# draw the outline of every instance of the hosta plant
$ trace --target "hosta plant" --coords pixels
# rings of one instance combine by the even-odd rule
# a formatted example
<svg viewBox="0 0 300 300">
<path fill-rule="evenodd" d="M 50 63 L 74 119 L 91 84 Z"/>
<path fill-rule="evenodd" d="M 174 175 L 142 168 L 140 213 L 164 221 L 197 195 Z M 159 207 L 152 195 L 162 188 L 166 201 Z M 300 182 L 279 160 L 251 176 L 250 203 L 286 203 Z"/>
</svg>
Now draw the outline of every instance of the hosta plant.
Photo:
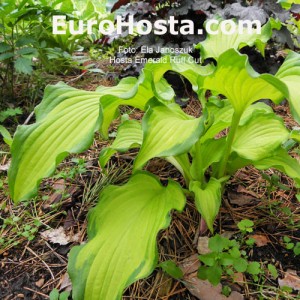
<svg viewBox="0 0 300 300">
<path fill-rule="evenodd" d="M 291 51 L 276 75 L 256 73 L 248 62 L 248 58 L 234 49 L 229 49 L 217 57 L 216 65 L 201 66 L 193 63 L 189 56 L 182 56 L 179 65 L 169 56 L 164 63 L 148 63 L 138 78 L 125 78 L 115 87 L 100 87 L 94 92 L 78 90 L 61 83 L 46 88 L 43 101 L 36 109 L 36 123 L 28 126 L 20 126 L 15 134 L 11 148 L 12 161 L 9 173 L 10 193 L 15 202 L 30 198 L 37 192 L 37 187 L 42 179 L 51 175 L 57 164 L 70 153 L 82 152 L 89 147 L 97 130 L 107 139 L 110 124 L 118 115 L 120 105 L 127 105 L 145 111 L 142 121 L 126 119 L 119 127 L 116 138 L 110 146 L 101 151 L 100 164 L 103 169 L 114 152 L 125 152 L 132 148 L 141 148 L 134 162 L 131 178 L 124 185 L 107 187 L 100 193 L 98 205 L 89 213 L 88 243 L 75 247 L 71 250 L 68 270 L 73 284 L 73 299 L 104 300 L 121 299 L 123 290 L 133 282 L 150 274 L 157 265 L 158 259 L 156 240 L 158 232 L 169 225 L 171 210 L 183 211 L 187 195 L 193 196 L 197 208 L 211 232 L 221 204 L 222 195 L 228 179 L 239 169 L 250 164 L 261 170 L 272 168 L 280 170 L 295 180 L 296 185 L 300 184 L 300 166 L 297 160 L 291 157 L 283 145 L 290 138 L 299 142 L 299 133 L 289 130 L 280 116 L 276 115 L 270 106 L 257 100 L 268 99 L 277 104 L 288 98 L 295 121 L 300 122 L 298 83 L 300 79 L 300 55 Z M 201 100 L 203 112 L 199 118 L 187 114 L 174 101 L 174 92 L 163 76 L 169 70 L 178 73 L 188 79 Z M 171 179 L 163 186 L 158 177 L 142 169 L 154 157 L 165 159 L 180 171 L 185 181 L 184 187 Z"/>
</svg>

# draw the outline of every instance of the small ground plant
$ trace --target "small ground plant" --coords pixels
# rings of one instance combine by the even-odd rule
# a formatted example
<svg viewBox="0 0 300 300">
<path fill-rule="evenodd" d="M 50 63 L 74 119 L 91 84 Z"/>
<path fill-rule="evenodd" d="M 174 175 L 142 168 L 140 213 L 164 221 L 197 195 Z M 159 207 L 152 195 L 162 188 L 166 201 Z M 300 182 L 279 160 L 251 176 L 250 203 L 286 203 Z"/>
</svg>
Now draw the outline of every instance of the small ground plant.
<svg viewBox="0 0 300 300">
<path fill-rule="evenodd" d="M 235 273 L 238 272 L 250 274 L 253 278 L 254 282 L 258 282 L 258 276 L 262 271 L 259 262 L 248 262 L 245 251 L 241 250 L 239 243 L 235 240 L 230 240 L 217 234 L 209 240 L 209 248 L 211 252 L 207 254 L 200 255 L 199 259 L 203 264 L 199 269 L 198 274 L 198 278 L 205 280 L 209 280 L 214 286 L 220 283 L 222 274 L 225 274 L 233 279 Z"/>
<path fill-rule="evenodd" d="M 70 153 L 79 153 L 91 146 L 96 130 L 107 138 L 110 124 L 118 115 L 120 106 L 125 105 L 145 111 L 142 121 L 123 118 L 115 139 L 112 144 L 100 152 L 100 165 L 104 169 L 111 156 L 117 152 L 125 152 L 132 148 L 140 148 L 133 164 L 132 176 L 126 184 L 120 186 L 112 185 L 104 188 L 100 194 L 99 202 L 89 215 L 88 243 L 72 248 L 68 269 L 73 285 L 72 295 L 74 299 L 104 300 L 121 299 L 124 288 L 137 280 L 148 276 L 157 265 L 156 235 L 170 224 L 170 210 L 183 211 L 187 195 L 194 197 L 196 206 L 211 232 L 221 204 L 222 194 L 231 175 L 244 166 L 252 165 L 261 170 L 275 168 L 293 178 L 297 187 L 300 183 L 300 165 L 297 160 L 291 157 L 284 145 L 290 139 L 300 142 L 299 132 L 287 128 L 280 116 L 276 115 L 270 106 L 258 100 L 271 99 L 275 105 L 287 98 L 295 121 L 300 122 L 300 113 L 298 84 L 300 77 L 300 55 L 291 51 L 276 75 L 255 73 L 246 56 L 236 50 L 245 45 L 258 45 L 261 50 L 270 36 L 271 28 L 267 23 L 261 35 L 243 35 L 231 42 L 228 36 L 209 37 L 200 46 L 203 58 L 214 58 L 217 64 L 197 65 L 189 55 L 165 56 L 162 62 L 148 63 L 138 78 L 125 78 L 115 87 L 99 87 L 95 92 L 79 90 L 62 83 L 46 88 L 43 101 L 36 109 L 36 123 L 18 128 L 11 145 L 12 161 L 9 173 L 10 194 L 16 203 L 31 198 L 37 191 L 37 186 L 43 178 L 51 175 L 57 165 Z M 163 76 L 168 71 L 178 72 L 190 82 L 202 105 L 201 117 L 196 118 L 188 115 L 174 101 L 174 91 Z M 180 171 L 185 181 L 183 187 L 173 179 L 169 179 L 167 184 L 162 184 L 158 177 L 141 169 L 154 157 L 166 159 Z M 222 239 L 222 249 L 212 249 L 216 254 L 210 267 L 223 268 L 224 262 L 220 263 L 220 253 L 225 252 L 233 268 L 237 270 L 247 269 L 251 275 L 259 268 L 246 262 L 236 244 L 228 242 L 225 246 Z M 249 232 L 251 224 L 244 223 L 241 230 Z"/>
</svg>

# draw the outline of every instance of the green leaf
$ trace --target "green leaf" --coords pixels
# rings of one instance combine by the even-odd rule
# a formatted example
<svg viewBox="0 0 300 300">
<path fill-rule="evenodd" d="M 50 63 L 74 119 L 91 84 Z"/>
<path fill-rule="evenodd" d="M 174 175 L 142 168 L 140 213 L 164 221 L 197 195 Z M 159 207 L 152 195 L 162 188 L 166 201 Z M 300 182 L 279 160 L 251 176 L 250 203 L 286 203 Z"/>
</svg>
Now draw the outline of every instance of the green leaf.
<svg viewBox="0 0 300 300">
<path fill-rule="evenodd" d="M 175 156 L 172 156 L 166 157 L 166 160 L 175 166 L 183 176 L 185 180 L 187 185 L 188 185 L 191 180 L 190 167 L 191 167 L 190 160 L 190 159 L 187 153 L 183 153 L 183 154 Z"/>
<path fill-rule="evenodd" d="M 230 126 L 231 124 L 234 111 L 233 107 L 227 99 L 221 101 L 224 105 L 221 109 L 215 105 L 208 104 L 207 107 L 210 114 L 214 117 L 214 121 L 212 125 L 208 129 L 201 139 L 201 143 L 209 139 L 214 138 L 217 134 Z M 258 102 L 247 107 L 242 116 L 239 124 L 242 125 L 244 124 L 252 117 L 253 113 L 259 113 L 257 112 L 266 113 L 272 113 L 273 111 L 271 107 L 262 102 Z"/>
<path fill-rule="evenodd" d="M 155 84 L 155 92 L 156 92 L 155 96 L 159 99 L 165 100 L 166 101 L 172 101 L 175 95 L 173 88 L 169 85 L 166 79 L 162 78 Z"/>
<path fill-rule="evenodd" d="M 175 209 L 181 211 L 185 204 L 185 198 L 180 186 L 171 180 L 166 188 L 152 175 L 144 172 L 133 175 L 127 184 L 120 186 L 109 186 L 101 192 L 99 203 L 89 216 L 88 235 L 89 241 L 86 245 L 74 247 L 71 251 L 68 270 L 73 284 L 73 300 L 104 300 L 121 299 L 122 293 L 125 288 L 137 280 L 148 276 L 157 265 L 158 256 L 156 242 L 157 233 L 168 226 L 170 222 L 170 210 Z"/>
<path fill-rule="evenodd" d="M 202 141 L 197 142 L 193 151 L 191 151 L 193 159 L 191 169 L 191 173 L 194 179 L 201 181 L 201 178 L 203 178 L 205 172 L 212 163 L 218 162 L 221 160 L 226 144 L 225 138 L 218 139 L 210 139 L 206 140 L 203 144 L 199 143 Z"/>
<path fill-rule="evenodd" d="M 220 264 L 223 266 L 229 266 L 233 265 L 234 261 L 234 258 L 228 253 L 221 253 L 220 256 Z"/>
<path fill-rule="evenodd" d="M 36 193 L 37 187 L 42 178 L 49 176 L 53 173 L 55 166 L 65 158 L 70 153 L 78 153 L 87 149 L 93 140 L 94 132 L 98 130 L 101 124 L 102 131 L 107 133 L 107 129 L 111 121 L 115 116 L 119 105 L 125 104 L 132 105 L 143 108 L 148 100 L 145 93 L 145 89 L 138 86 L 136 79 L 128 78 L 120 82 L 118 86 L 107 88 L 103 87 L 97 92 L 79 90 L 60 83 L 54 86 L 49 86 L 45 89 L 45 93 L 42 103 L 35 109 L 37 123 L 27 126 L 19 126 L 15 135 L 12 145 L 12 161 L 9 173 L 9 184 L 12 197 L 16 202 L 27 199 Z"/>
<path fill-rule="evenodd" d="M 70 292 L 69 291 L 65 291 L 61 293 L 59 299 L 60 300 L 68 300 L 69 296 L 70 296 Z"/>
<path fill-rule="evenodd" d="M 11 46 L 8 44 L 4 42 L 0 42 L 0 54 L 1 54 L 7 51 L 11 50 Z"/>
<path fill-rule="evenodd" d="M 222 294 L 227 297 L 229 297 L 232 291 L 230 287 L 226 285 L 224 286 L 222 286 Z"/>
<path fill-rule="evenodd" d="M 18 47 L 29 46 L 27 45 L 34 44 L 36 41 L 37 43 L 37 40 L 31 36 L 24 36 L 22 35 L 21 37 L 16 40 L 16 42 L 15 46 Z"/>
<path fill-rule="evenodd" d="M 234 261 L 234 265 L 233 263 L 234 268 L 237 272 L 241 272 L 242 273 L 246 271 L 248 266 L 248 263 L 246 259 L 240 258 L 236 258 Z"/>
<path fill-rule="evenodd" d="M 16 202 L 27 199 L 36 193 L 36 187 L 43 178 L 52 174 L 56 165 L 66 157 L 68 153 L 77 153 L 85 150 L 92 143 L 94 132 L 99 128 L 100 116 L 99 93 L 80 91 L 60 83 L 54 86 L 49 86 L 45 89 L 45 93 L 43 101 L 36 109 L 36 115 L 37 123 L 27 126 L 19 126 L 16 133 L 13 141 L 11 150 L 12 154 L 12 160 L 11 167 L 9 171 L 9 181 L 11 196 Z"/>
<path fill-rule="evenodd" d="M 300 0 L 278 0 L 278 4 L 279 2 L 283 8 L 288 10 L 289 9 L 290 9 L 293 4 L 300 4 Z"/>
<path fill-rule="evenodd" d="M 245 125 L 238 127 L 232 147 L 233 151 L 237 152 L 240 157 L 254 161 L 257 161 L 270 156 L 272 152 L 288 139 L 289 135 L 288 131 L 285 127 L 282 119 L 278 117 L 274 114 L 263 114 L 259 113 L 252 116 Z"/>
<path fill-rule="evenodd" d="M 187 152 L 196 142 L 204 131 L 204 118 L 194 118 L 184 113 L 177 104 L 172 104 L 168 106 L 157 106 L 149 109 L 144 116 L 142 121 L 143 137 L 143 143 L 134 164 L 134 170 L 142 168 L 145 163 L 152 158 L 157 157 L 162 157 L 175 156 Z"/>
<path fill-rule="evenodd" d="M 117 86 L 113 87 L 104 87 L 102 86 L 97 88 L 96 92 L 100 93 L 101 95 L 100 101 L 103 112 L 102 116 L 103 118 L 101 127 L 101 131 L 102 135 L 106 138 L 108 137 L 108 129 L 112 121 L 118 114 L 118 107 L 121 105 L 126 105 L 134 107 L 139 109 L 144 110 L 147 103 L 153 96 L 152 90 L 143 82 L 132 77 L 127 77 L 122 80 Z"/>
<path fill-rule="evenodd" d="M 211 284 L 215 286 L 219 284 L 221 280 L 222 274 L 222 268 L 216 265 L 215 266 L 209 267 L 207 271 L 207 278 Z"/>
<path fill-rule="evenodd" d="M 16 52 L 17 55 L 27 55 L 29 54 L 33 56 L 34 55 L 38 55 L 36 48 L 30 47 L 23 47 L 25 48 L 18 49 Z"/>
<path fill-rule="evenodd" d="M 288 149 L 288 150 L 293 148 L 295 146 L 295 142 L 296 143 L 300 144 L 300 131 L 298 130 L 292 130 L 290 133 L 290 138 L 294 140 L 291 140 L 290 145 L 291 145 Z"/>
<path fill-rule="evenodd" d="M 236 246 L 233 247 L 233 248 L 229 250 L 230 255 L 234 258 L 239 258 L 241 255 L 239 248 Z"/>
<path fill-rule="evenodd" d="M 286 97 L 288 98 L 292 114 L 296 121 L 300 124 L 300 102 L 299 95 L 300 61 L 300 54 L 291 51 L 278 71 L 276 77 L 286 84 L 288 88 L 288 93 Z"/>
<path fill-rule="evenodd" d="M 111 156 L 117 152 L 125 152 L 132 148 L 138 148 L 142 143 L 142 130 L 141 125 L 138 121 L 134 120 L 127 120 L 122 123 L 118 128 L 118 130 L 116 138 L 113 142 L 111 146 L 103 149 L 100 153 L 100 157 L 99 159 L 101 168 L 104 168 Z"/>
<path fill-rule="evenodd" d="M 197 209 L 205 220 L 207 225 L 211 232 L 213 232 L 213 225 L 215 218 L 218 214 L 221 202 L 221 185 L 220 181 L 212 177 L 205 187 L 201 187 L 201 183 L 194 181 L 190 183 L 190 189 L 195 195 L 195 201 Z"/>
<path fill-rule="evenodd" d="M 251 262 L 248 264 L 247 271 L 248 273 L 252 275 L 256 275 L 260 274 L 261 270 L 261 267 L 259 262 Z"/>
<path fill-rule="evenodd" d="M 14 65 L 15 68 L 18 73 L 31 74 L 33 70 L 32 65 L 32 60 L 24 57 L 20 57 L 15 60 Z"/>
<path fill-rule="evenodd" d="M 208 267 L 204 266 L 200 266 L 197 273 L 197 277 L 202 280 L 207 280 L 208 272 L 209 271 Z"/>
<path fill-rule="evenodd" d="M 223 251 L 228 245 L 228 239 L 226 242 L 226 239 L 222 237 L 218 234 L 216 234 L 216 235 L 210 238 L 209 241 L 209 249 L 213 251 L 213 252 L 217 252 L 219 253 Z"/>
<path fill-rule="evenodd" d="M 293 251 L 296 256 L 299 255 L 300 255 L 300 242 L 297 242 L 294 248 L 293 247 Z"/>
<path fill-rule="evenodd" d="M 169 275 L 173 278 L 176 279 L 181 279 L 183 278 L 183 274 L 182 270 L 178 267 L 174 261 L 168 260 L 169 261 L 165 261 L 159 264 L 159 268 L 160 267 Z"/>
<path fill-rule="evenodd" d="M 294 246 L 294 243 L 287 243 L 286 245 L 286 249 L 290 250 L 294 248 L 295 244 Z"/>
<path fill-rule="evenodd" d="M 3 122 L 10 117 L 14 117 L 18 115 L 22 114 L 22 109 L 19 107 L 15 107 L 17 108 L 9 108 L 5 110 L 1 111 L 0 112 L 0 123 Z"/>
<path fill-rule="evenodd" d="M 273 264 L 268 264 L 268 269 L 273 278 L 276 279 L 278 278 L 278 272 L 276 268 Z"/>
<path fill-rule="evenodd" d="M 240 231 L 243 232 L 251 232 L 253 231 L 252 227 L 254 226 L 254 222 L 248 219 L 244 219 L 240 221 L 237 225 Z"/>
<path fill-rule="evenodd" d="M 278 149 L 278 150 L 269 157 L 266 158 L 259 161 L 254 162 L 254 166 L 259 169 L 261 170 L 265 170 L 270 168 L 274 168 L 286 174 L 290 177 L 295 180 L 298 185 L 300 185 L 300 165 L 298 161 L 290 156 L 287 152 L 287 151 L 281 148 Z"/>
<path fill-rule="evenodd" d="M 230 49 L 221 55 L 218 61 L 218 66 L 214 73 L 206 77 L 200 76 L 198 82 L 200 88 L 207 89 L 218 92 L 218 93 L 223 95 L 229 100 L 233 107 L 235 112 L 240 115 L 244 112 L 246 108 L 254 102 L 261 99 L 269 99 L 276 103 L 278 103 L 288 94 L 287 87 L 277 78 L 269 74 L 259 74 L 253 70 L 248 61 L 248 56 L 239 54 L 235 49 Z"/>
<path fill-rule="evenodd" d="M 198 90 L 198 77 L 201 76 L 207 76 L 214 72 L 215 67 L 213 64 L 209 64 L 204 66 L 198 65 L 200 64 L 195 63 L 193 57 L 189 55 L 181 55 L 179 63 L 173 63 L 172 66 L 172 71 L 176 72 L 185 77 L 192 85 L 193 90 L 196 91 Z M 178 57 L 176 57 L 177 61 Z"/>
<path fill-rule="evenodd" d="M 194 62 L 194 58 L 189 55 L 182 55 L 178 56 L 164 56 L 164 61 L 160 63 L 147 63 L 144 68 L 144 76 L 149 78 L 148 81 L 153 81 L 153 86 L 151 87 L 154 91 L 154 95 L 159 99 L 163 99 L 160 93 L 161 85 L 166 84 L 166 83 L 161 81 L 164 74 L 168 71 L 172 71 L 178 73 L 184 77 L 189 80 L 192 85 L 194 91 L 198 91 L 198 85 L 197 81 L 199 76 L 206 76 L 212 73 L 215 67 L 211 63 L 210 65 L 202 66 Z M 151 76 L 153 78 L 150 80 Z"/>
<path fill-rule="evenodd" d="M 3 137 L 4 142 L 8 145 L 11 146 L 12 142 L 12 138 L 10 134 L 6 128 L 4 126 L 0 125 L 0 133 Z"/>
<path fill-rule="evenodd" d="M 59 292 L 56 288 L 52 290 L 49 295 L 50 300 L 59 300 Z"/>
<path fill-rule="evenodd" d="M 14 57 L 14 53 L 12 52 L 7 52 L 0 54 L 0 61 L 3 61 L 10 58 Z"/>
<path fill-rule="evenodd" d="M 246 46 L 265 45 L 272 35 L 272 30 L 270 22 L 268 22 L 262 27 L 260 35 L 254 31 L 249 34 L 247 28 L 244 28 L 243 33 L 236 32 L 232 34 L 227 35 L 223 33 L 220 29 L 220 24 L 213 24 L 212 30 L 217 30 L 220 32 L 217 34 L 208 34 L 206 39 L 202 42 L 197 45 L 195 49 L 200 49 L 201 55 L 202 60 L 209 58 L 215 58 L 217 61 L 220 55 L 229 49 L 234 49 L 238 50 Z"/>
<path fill-rule="evenodd" d="M 202 255 L 199 256 L 199 260 L 204 263 L 204 264 L 208 266 L 212 266 L 216 264 L 217 262 L 217 257 L 216 253 L 210 253 Z"/>
</svg>

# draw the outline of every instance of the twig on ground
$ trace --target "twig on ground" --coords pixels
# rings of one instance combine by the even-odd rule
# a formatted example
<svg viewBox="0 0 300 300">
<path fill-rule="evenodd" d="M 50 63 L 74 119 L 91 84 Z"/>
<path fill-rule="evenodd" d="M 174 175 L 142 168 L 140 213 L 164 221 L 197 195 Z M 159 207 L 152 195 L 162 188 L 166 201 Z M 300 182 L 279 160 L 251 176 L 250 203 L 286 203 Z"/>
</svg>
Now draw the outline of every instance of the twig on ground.
<svg viewBox="0 0 300 300">
<path fill-rule="evenodd" d="M 56 279 L 55 278 L 50 268 L 46 263 L 46 262 L 39 257 L 32 249 L 26 246 L 25 247 L 25 248 L 40 260 L 45 266 L 48 270 L 51 275 L 52 279 Z"/>
</svg>

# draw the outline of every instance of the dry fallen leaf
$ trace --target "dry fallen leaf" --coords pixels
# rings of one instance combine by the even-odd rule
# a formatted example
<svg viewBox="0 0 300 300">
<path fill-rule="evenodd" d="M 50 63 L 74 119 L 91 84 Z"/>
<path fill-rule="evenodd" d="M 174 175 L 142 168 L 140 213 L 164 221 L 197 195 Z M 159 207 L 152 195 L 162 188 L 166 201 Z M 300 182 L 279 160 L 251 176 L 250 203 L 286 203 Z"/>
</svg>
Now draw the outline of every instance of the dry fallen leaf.
<svg viewBox="0 0 300 300">
<path fill-rule="evenodd" d="M 256 201 L 257 201 L 257 199 L 250 195 L 246 195 L 242 193 L 238 193 L 230 191 L 228 192 L 228 196 L 230 203 L 239 206 L 245 206 L 250 204 Z"/>
<path fill-rule="evenodd" d="M 288 269 L 286 273 L 285 271 L 284 278 L 282 279 L 278 278 L 278 283 L 280 287 L 287 286 L 296 290 L 300 291 L 300 279 L 295 270 Z"/>
<path fill-rule="evenodd" d="M 200 263 L 198 259 L 198 255 L 194 255 L 181 262 L 180 266 L 184 274 L 183 282 L 186 287 L 192 295 L 199 299 L 204 300 L 240 300 L 244 299 L 243 295 L 235 291 L 232 292 L 228 298 L 222 294 L 222 285 L 218 284 L 217 286 L 213 286 L 211 283 L 206 280 L 201 280 L 197 277 L 197 273 Z"/>
<path fill-rule="evenodd" d="M 54 190 L 59 191 L 64 191 L 66 187 L 65 180 L 63 179 L 59 179 L 55 181 L 52 187 Z"/>
<path fill-rule="evenodd" d="M 8 170 L 10 166 L 10 162 L 4 165 L 0 165 L 0 171 L 7 171 Z"/>
<path fill-rule="evenodd" d="M 225 231 L 220 235 L 223 237 L 229 239 L 231 239 L 235 233 L 236 232 L 230 231 Z"/>
<path fill-rule="evenodd" d="M 56 243 L 62 245 L 66 245 L 71 242 L 78 242 L 79 240 L 79 236 L 78 234 L 72 235 L 67 235 L 63 227 L 62 226 L 56 229 L 52 229 L 42 232 L 41 233 L 42 237 L 49 241 L 53 243 Z"/>
<path fill-rule="evenodd" d="M 198 253 L 204 255 L 202 254 L 207 254 L 211 252 L 211 251 L 208 246 L 209 240 L 209 238 L 207 237 L 199 237 L 197 247 Z"/>
<path fill-rule="evenodd" d="M 164 272 L 160 271 L 159 271 L 156 276 L 155 278 L 155 282 L 154 284 L 158 286 L 158 291 L 157 296 L 162 298 L 167 297 L 168 294 L 169 296 L 172 286 L 172 278 Z"/>
<path fill-rule="evenodd" d="M 65 290 L 63 291 L 71 291 L 72 289 L 72 284 L 69 276 L 67 272 L 64 274 L 63 274 L 59 282 L 60 287 L 59 290 L 61 291 Z"/>
<path fill-rule="evenodd" d="M 255 241 L 255 245 L 256 243 L 257 247 L 261 247 L 266 245 L 270 242 L 269 238 L 265 235 L 251 235 L 250 237 L 254 239 Z"/>
<path fill-rule="evenodd" d="M 257 199 L 258 197 L 258 195 L 254 192 L 250 190 L 248 190 L 244 187 L 241 185 L 239 185 L 237 189 L 237 192 L 240 193 L 244 193 L 250 195 L 254 198 Z"/>
<path fill-rule="evenodd" d="M 35 282 L 35 285 L 40 288 L 43 286 L 45 281 L 44 278 L 40 278 L 39 280 Z"/>
<path fill-rule="evenodd" d="M 233 274 L 233 278 L 234 282 L 239 283 L 239 284 L 244 283 L 245 279 L 244 281 L 244 277 L 243 273 L 239 272 L 237 272 Z"/>
</svg>

